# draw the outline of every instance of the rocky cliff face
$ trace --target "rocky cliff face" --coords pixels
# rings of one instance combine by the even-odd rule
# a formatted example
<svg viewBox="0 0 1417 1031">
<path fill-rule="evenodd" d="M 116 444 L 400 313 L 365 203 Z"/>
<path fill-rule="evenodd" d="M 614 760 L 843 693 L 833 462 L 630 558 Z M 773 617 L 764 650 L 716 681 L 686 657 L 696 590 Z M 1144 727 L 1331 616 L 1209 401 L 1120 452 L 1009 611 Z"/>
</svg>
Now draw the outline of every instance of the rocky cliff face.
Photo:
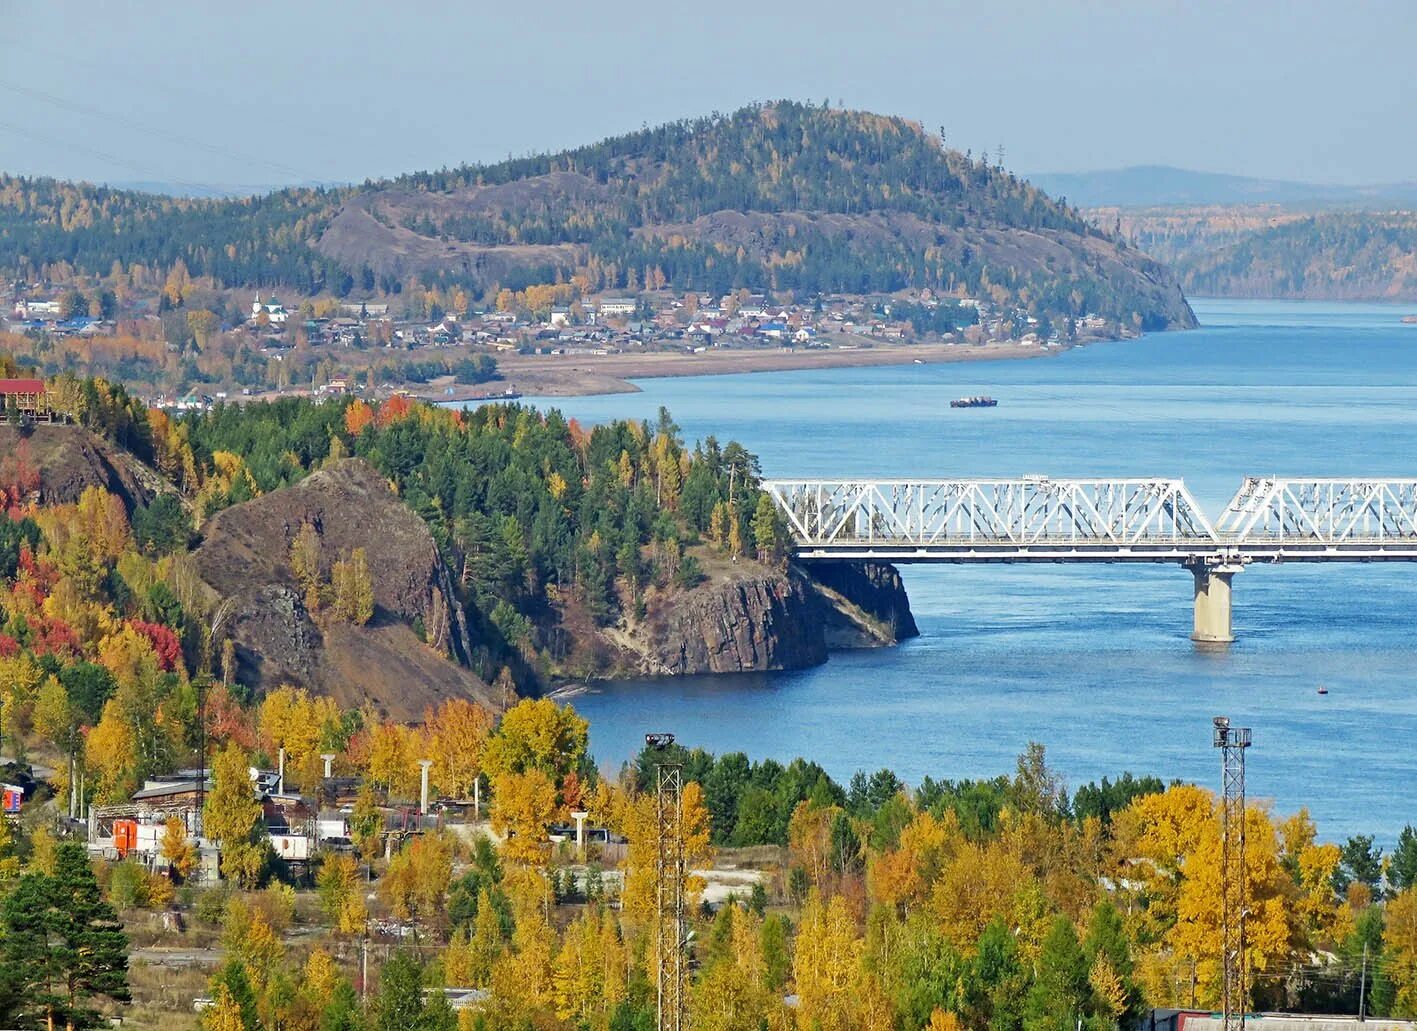
<svg viewBox="0 0 1417 1031">
<path fill-rule="evenodd" d="M 654 676 L 802 669 L 823 663 L 832 649 L 885 646 L 918 634 L 900 578 L 892 566 L 868 564 L 830 570 L 791 567 L 786 573 L 744 561 L 731 577 L 714 578 L 690 591 L 677 591 L 654 599 L 645 620 L 617 642 L 640 655 L 640 671 Z"/>
<path fill-rule="evenodd" d="M 35 476 L 38 499 L 42 504 L 62 504 L 76 502 L 87 487 L 98 486 L 121 498 L 130 513 L 136 506 L 147 505 L 159 490 L 168 489 L 156 474 L 120 448 L 80 426 L 58 425 L 41 425 L 25 430 L 12 426 L 0 426 L 0 462 L 10 463 L 16 471 L 23 470 Z"/>
<path fill-rule="evenodd" d="M 368 700 L 395 717 L 416 719 L 427 705 L 450 695 L 489 697 L 487 686 L 458 663 L 472 651 L 469 634 L 449 576 L 425 523 L 393 494 L 383 477 L 365 462 L 353 458 L 330 465 L 299 483 L 218 513 L 203 528 L 204 539 L 195 553 L 197 572 L 217 603 L 227 604 L 226 633 L 235 640 L 242 681 L 262 691 L 289 682 L 330 693 L 344 705 L 356 707 Z M 366 627 L 321 627 L 310 617 L 290 567 L 290 544 L 308 521 L 320 537 L 322 576 L 327 579 L 333 562 L 358 547 L 366 550 L 374 591 L 375 617 Z"/>
<path fill-rule="evenodd" d="M 802 564 L 802 569 L 816 586 L 825 601 L 828 612 L 828 646 L 834 648 L 869 647 L 895 643 L 919 635 L 901 577 L 895 567 L 884 563 L 851 563 L 834 561 Z"/>
</svg>

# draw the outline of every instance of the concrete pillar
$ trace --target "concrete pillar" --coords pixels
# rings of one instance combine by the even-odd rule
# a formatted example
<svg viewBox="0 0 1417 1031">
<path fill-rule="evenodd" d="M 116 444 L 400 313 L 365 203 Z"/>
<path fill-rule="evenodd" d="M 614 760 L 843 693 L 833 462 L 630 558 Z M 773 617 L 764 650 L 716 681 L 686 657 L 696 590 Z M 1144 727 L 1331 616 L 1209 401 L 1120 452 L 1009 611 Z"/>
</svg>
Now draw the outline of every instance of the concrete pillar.
<svg viewBox="0 0 1417 1031">
<path fill-rule="evenodd" d="M 576 840 L 578 859 L 583 862 L 586 854 L 585 841 L 585 822 L 589 814 L 585 811 L 572 811 L 571 815 L 575 821 L 576 831 Z"/>
<path fill-rule="evenodd" d="M 1199 643 L 1230 643 L 1234 641 L 1232 625 L 1232 577 L 1243 568 L 1240 564 L 1211 563 L 1198 563 L 1191 566 L 1194 578 L 1194 612 L 1192 640 Z"/>
<path fill-rule="evenodd" d="M 327 780 L 332 777 L 332 764 L 336 756 L 334 753 L 322 753 L 321 755 L 324 765 L 324 772 L 323 776 Z"/>
<path fill-rule="evenodd" d="M 279 752 L 278 782 L 277 789 L 277 795 L 284 795 L 284 782 L 286 753 L 284 747 L 280 747 Z"/>
<path fill-rule="evenodd" d="M 426 816 L 429 806 L 429 771 L 432 764 L 431 760 L 423 759 L 418 761 L 421 771 L 421 794 L 420 813 Z"/>
</svg>

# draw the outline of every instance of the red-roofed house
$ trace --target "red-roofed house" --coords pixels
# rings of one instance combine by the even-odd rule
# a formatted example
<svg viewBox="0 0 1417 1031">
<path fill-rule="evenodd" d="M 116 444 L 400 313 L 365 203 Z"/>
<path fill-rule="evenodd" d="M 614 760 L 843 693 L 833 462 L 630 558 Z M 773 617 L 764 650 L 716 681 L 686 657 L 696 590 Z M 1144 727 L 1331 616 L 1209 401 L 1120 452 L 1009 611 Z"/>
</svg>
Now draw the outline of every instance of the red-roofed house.
<svg viewBox="0 0 1417 1031">
<path fill-rule="evenodd" d="M 50 420 L 51 411 L 45 396 L 45 387 L 43 381 L 38 379 L 0 379 L 0 421 Z"/>
</svg>

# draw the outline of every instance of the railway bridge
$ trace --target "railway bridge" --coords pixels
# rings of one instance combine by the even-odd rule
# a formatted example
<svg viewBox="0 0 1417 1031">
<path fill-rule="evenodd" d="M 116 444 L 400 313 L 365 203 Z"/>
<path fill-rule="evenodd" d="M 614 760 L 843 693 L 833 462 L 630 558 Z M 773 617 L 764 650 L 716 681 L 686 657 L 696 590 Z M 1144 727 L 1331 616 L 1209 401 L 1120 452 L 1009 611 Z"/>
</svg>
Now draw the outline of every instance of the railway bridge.
<svg viewBox="0 0 1417 1031">
<path fill-rule="evenodd" d="M 1248 476 L 1215 522 L 1210 521 L 1180 479 L 1058 479 L 1032 476 L 997 480 L 773 480 L 763 483 L 791 529 L 797 558 L 812 560 L 888 561 L 894 563 L 1175 563 L 1194 573 L 1193 640 L 1210 643 L 1232 642 L 1232 577 L 1253 563 L 1417 561 L 1417 479 L 1294 479 Z"/>
</svg>

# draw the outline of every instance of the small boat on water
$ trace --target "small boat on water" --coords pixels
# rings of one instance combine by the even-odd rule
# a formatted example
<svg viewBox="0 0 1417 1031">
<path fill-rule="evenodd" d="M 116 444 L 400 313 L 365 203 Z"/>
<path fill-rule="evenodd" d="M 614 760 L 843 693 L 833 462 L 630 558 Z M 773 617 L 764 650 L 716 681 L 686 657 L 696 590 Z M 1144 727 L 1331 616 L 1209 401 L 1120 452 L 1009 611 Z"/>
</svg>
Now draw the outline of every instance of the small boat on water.
<svg viewBox="0 0 1417 1031">
<path fill-rule="evenodd" d="M 1401 318 L 1401 322 L 1404 324 L 1417 324 L 1417 315 L 1406 315 Z"/>
<path fill-rule="evenodd" d="M 1320 695 L 1325 695 L 1329 694 L 1327 686 L 1320 684 L 1317 689 L 1317 693 Z"/>
<path fill-rule="evenodd" d="M 998 406 L 998 401 L 992 397 L 984 396 L 974 396 L 956 399 L 950 402 L 950 408 L 991 408 Z"/>
</svg>

